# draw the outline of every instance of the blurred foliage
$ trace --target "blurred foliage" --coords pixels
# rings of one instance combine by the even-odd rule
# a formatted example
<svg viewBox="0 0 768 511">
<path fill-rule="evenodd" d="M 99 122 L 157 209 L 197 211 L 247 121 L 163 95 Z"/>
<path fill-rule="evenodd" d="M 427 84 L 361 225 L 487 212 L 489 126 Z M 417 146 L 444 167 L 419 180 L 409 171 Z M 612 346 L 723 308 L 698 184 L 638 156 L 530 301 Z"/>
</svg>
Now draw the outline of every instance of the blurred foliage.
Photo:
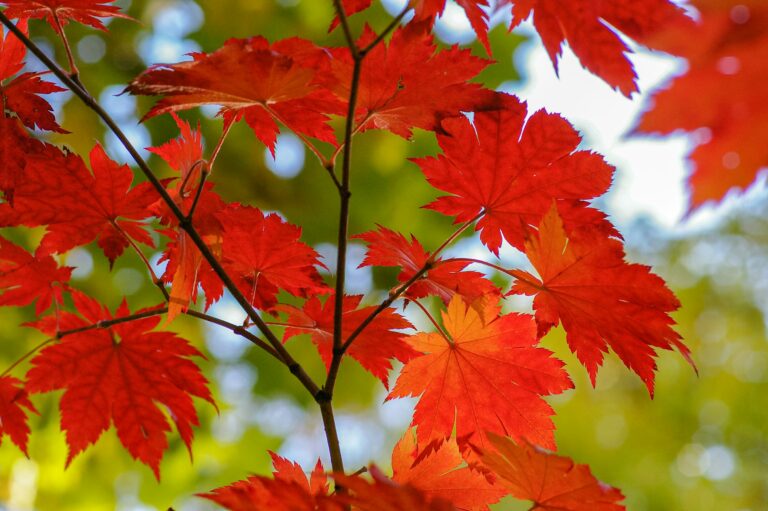
<svg viewBox="0 0 768 511">
<path fill-rule="evenodd" d="M 563 453 L 591 466 L 600 478 L 624 490 L 629 510 L 759 510 L 768 508 L 768 442 L 766 438 L 768 362 L 764 317 L 768 294 L 765 204 L 736 210 L 729 221 L 681 237 L 660 233 L 654 226 L 638 225 L 625 233 L 637 261 L 652 264 L 673 286 L 684 304 L 676 318 L 698 364 L 699 378 L 676 353 L 662 354 L 655 399 L 650 399 L 643 387 L 612 355 L 600 373 L 595 390 L 566 348 L 561 331 L 554 331 L 544 342 L 568 363 L 578 389 L 551 400 L 557 412 L 558 440 Z M 171 325 L 209 355 L 202 367 L 213 384 L 220 410 L 201 404 L 202 423 L 193 445 L 194 463 L 176 436 L 162 466 L 162 484 L 157 483 L 148 469 L 133 462 L 111 431 L 65 470 L 66 447 L 58 426 L 57 395 L 35 396 L 40 416 L 34 417 L 29 460 L 7 441 L 0 449 L 0 509 L 69 511 L 165 509 L 172 504 L 178 511 L 211 509 L 192 495 L 270 468 L 267 449 L 278 450 L 307 462 L 325 450 L 318 412 L 286 369 L 222 331 L 203 330 L 200 324 L 181 317 Z M 271 40 L 298 35 L 326 45 L 342 45 L 341 33 L 326 33 L 332 14 L 331 1 L 222 0 L 201 2 L 202 11 L 190 0 L 137 0 L 121 3 L 138 22 L 112 21 L 106 34 L 72 25 L 67 31 L 74 47 L 94 61 L 79 65 L 84 82 L 95 97 L 118 91 L 149 64 L 141 57 L 159 36 L 161 43 L 212 52 L 228 38 L 262 35 Z M 409 142 L 388 133 L 367 132 L 355 142 L 351 233 L 361 232 L 380 224 L 415 234 L 428 249 L 438 246 L 450 231 L 449 220 L 420 208 L 436 195 L 407 158 L 437 153 L 434 136 L 421 131 Z M 336 238 L 337 194 L 311 153 L 298 177 L 281 179 L 266 166 L 265 149 L 242 123 L 234 128 L 218 160 L 213 179 L 224 197 L 278 211 L 304 228 L 304 239 L 311 244 L 332 243 Z M 408 424 L 407 405 L 392 403 L 379 407 L 385 394 L 379 384 L 352 362 L 344 365 L 337 394 L 342 442 L 352 462 L 388 464 L 386 452 Z M 62 256 L 69 265 L 94 268 L 74 283 L 115 308 L 125 294 L 132 308 L 156 304 L 159 298 L 138 258 L 126 254 L 111 270 L 103 256 L 91 249 Z M 44 339 L 18 324 L 34 319 L 31 310 L 4 308 L 1 317 L 0 367 L 9 365 Z M 75 100 L 66 102 L 59 119 L 73 134 L 51 137 L 83 154 L 106 135 L 94 115 Z M 518 78 L 512 56 L 523 39 L 499 26 L 490 34 L 496 60 L 481 77 L 490 87 Z M 155 146 L 177 135 L 173 121 L 166 116 L 144 124 Z M 323 366 L 304 337 L 289 345 L 314 376 L 323 374 Z M 209 147 L 218 139 L 222 121 L 191 111 L 183 117 L 200 123 Z M 32 37 L 55 51 L 59 62 L 67 61 L 49 27 L 33 22 Z M 391 18 L 379 4 L 369 13 L 352 19 L 357 30 L 366 22 L 381 29 Z M 171 34 L 178 21 L 176 8 L 204 16 L 185 33 Z M 132 130 L 152 100 L 140 97 L 137 112 L 128 112 L 121 123 Z M 394 284 L 393 272 L 377 271 L 372 276 L 375 287 L 382 291 Z M 39 231 L 3 233 L 32 247 L 39 238 Z M 525 505 L 505 501 L 496 510 L 527 509 Z M 172 175 L 154 155 L 149 163 L 165 175 Z M 231 314 L 226 301 L 216 307 L 217 314 Z M 485 53 L 476 42 L 472 47 L 479 56 Z M 23 376 L 24 364 L 13 373 Z M 368 294 L 373 302 L 381 291 Z"/>
</svg>

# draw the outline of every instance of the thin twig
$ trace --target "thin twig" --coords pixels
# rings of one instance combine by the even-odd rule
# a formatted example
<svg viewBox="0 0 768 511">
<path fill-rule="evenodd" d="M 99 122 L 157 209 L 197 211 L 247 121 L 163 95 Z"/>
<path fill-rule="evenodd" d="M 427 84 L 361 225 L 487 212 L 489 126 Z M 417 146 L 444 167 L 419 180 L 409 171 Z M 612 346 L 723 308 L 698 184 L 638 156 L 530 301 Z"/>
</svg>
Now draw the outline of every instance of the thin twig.
<svg viewBox="0 0 768 511">
<path fill-rule="evenodd" d="M 150 275 L 154 284 L 162 294 L 166 302 L 171 298 L 162 280 L 155 272 L 150 262 L 136 243 L 117 223 L 113 221 L 112 224 L 115 229 L 123 236 L 144 264 Z"/>
<path fill-rule="evenodd" d="M 395 290 L 389 294 L 388 298 L 381 302 L 377 308 L 367 317 L 357 327 L 347 338 L 342 347 L 342 351 L 346 352 L 359 335 L 374 321 L 376 317 L 387 309 L 399 298 L 405 293 L 409 287 L 419 280 L 433 267 L 432 264 L 426 264 L 421 268 L 409 279 Z"/>
<path fill-rule="evenodd" d="M 303 134 L 295 130 L 291 130 L 317 158 L 322 166 L 329 174 L 337 189 L 341 189 L 341 185 L 334 171 L 334 167 L 331 161 L 325 158 L 325 157 L 315 145 Z M 264 105 L 264 107 L 269 114 L 277 121 L 287 127 L 290 127 L 285 120 L 273 109 L 269 105 Z"/>
<path fill-rule="evenodd" d="M 116 325 L 161 315 L 167 313 L 167 307 L 161 307 L 126 316 L 119 317 L 107 320 L 101 320 L 91 324 L 68 330 L 60 331 L 55 335 L 55 339 L 59 340 L 69 336 L 94 330 L 108 328 Z"/>
<path fill-rule="evenodd" d="M 26 353 L 12 364 L 4 371 L 0 374 L 0 378 L 4 377 L 25 360 L 32 356 L 41 349 L 47 345 L 51 343 L 56 342 L 56 338 L 50 338 L 39 344 Z"/>
<path fill-rule="evenodd" d="M 412 300 L 411 303 L 414 303 L 427 317 L 440 335 L 451 345 L 455 344 L 447 333 L 438 323 L 434 317 L 424 305 L 418 300 Z"/>
<path fill-rule="evenodd" d="M 400 22 L 411 8 L 409 2 L 404 8 L 390 23 L 373 41 L 363 48 L 358 51 L 363 56 L 367 55 L 375 47 L 384 40 L 387 35 L 397 27 Z"/>
<path fill-rule="evenodd" d="M 483 216 L 485 212 L 482 212 L 473 219 L 463 224 L 442 243 L 431 255 L 420 269 L 409 279 L 395 290 L 391 292 L 387 298 L 362 322 L 358 326 L 347 338 L 342 347 L 342 352 L 346 352 L 352 343 L 377 316 L 392 305 L 392 303 L 402 296 L 409 287 L 424 276 L 428 271 L 434 267 L 437 262 L 437 256 L 444 250 L 454 241 L 469 227 Z"/>
<path fill-rule="evenodd" d="M 191 206 L 186 216 L 190 223 L 192 222 L 193 216 L 197 207 L 206 183 L 207 178 L 210 174 L 209 169 L 203 168 L 201 171 L 199 183 L 196 189 L 195 195 Z"/>
<path fill-rule="evenodd" d="M 24 360 L 33 354 L 47 344 L 57 341 L 69 336 L 94 330 L 109 328 L 116 325 L 165 314 L 167 313 L 168 307 L 160 307 L 131 315 L 105 320 L 98 321 L 89 325 L 58 332 L 55 336 L 34 348 L 18 360 L 1 375 L 2 377 Z M 213 324 L 226 328 L 235 333 L 243 337 L 264 350 L 276 359 L 280 360 L 279 355 L 264 341 L 242 327 L 228 322 L 219 318 L 195 311 L 189 310 L 182 314 L 200 319 Z"/>
<path fill-rule="evenodd" d="M 178 220 L 181 228 L 186 231 L 223 284 L 265 337 L 274 350 L 279 354 L 281 360 L 311 394 L 317 398 L 321 390 L 299 363 L 294 359 L 271 330 L 262 320 L 251 304 L 244 296 L 207 246 L 202 238 L 190 221 L 177 205 L 154 173 L 113 119 L 107 113 L 88 93 L 59 66 L 44 54 L 41 49 L 12 23 L 4 13 L 0 11 L 0 21 L 23 42 L 25 46 L 87 106 L 97 114 L 117 138 L 134 160 L 139 168 Z"/>
<path fill-rule="evenodd" d="M 183 314 L 200 319 L 219 326 L 223 327 L 244 338 L 265 351 L 280 362 L 281 360 L 279 354 L 267 343 L 249 331 L 243 326 L 230 323 L 214 316 L 209 315 L 193 310 L 188 310 L 183 312 Z"/>
<path fill-rule="evenodd" d="M 471 258 L 457 257 L 459 258 L 453 258 L 445 259 L 442 263 L 457 262 L 461 262 L 473 264 L 478 264 L 486 266 L 505 274 L 512 275 L 511 271 L 501 266 L 485 261 L 479 259 Z"/>
<path fill-rule="evenodd" d="M 485 214 L 485 209 L 477 215 L 472 219 L 468 221 L 463 224 L 447 239 L 432 253 L 428 261 L 434 263 L 436 260 L 437 256 L 459 237 L 464 231 L 476 222 L 480 220 Z"/>
<path fill-rule="evenodd" d="M 348 17 L 340 0 L 334 0 L 335 9 L 340 23 L 342 27 L 346 41 L 354 59 L 356 60 L 360 60 L 359 50 L 353 38 L 349 24 Z"/>
<path fill-rule="evenodd" d="M 344 474 L 344 466 L 340 446 L 337 428 L 336 427 L 331 397 L 326 395 L 326 399 L 319 402 L 320 409 L 330 455 L 332 467 L 334 472 Z M 336 490 L 339 491 L 339 486 Z"/>
<path fill-rule="evenodd" d="M 84 88 L 79 79 L 79 71 L 76 65 L 72 50 L 69 42 L 64 30 L 64 28 L 55 9 L 52 10 L 52 11 L 55 24 L 65 49 L 70 68 L 70 75 L 74 81 L 76 81 L 80 86 Z"/>
</svg>

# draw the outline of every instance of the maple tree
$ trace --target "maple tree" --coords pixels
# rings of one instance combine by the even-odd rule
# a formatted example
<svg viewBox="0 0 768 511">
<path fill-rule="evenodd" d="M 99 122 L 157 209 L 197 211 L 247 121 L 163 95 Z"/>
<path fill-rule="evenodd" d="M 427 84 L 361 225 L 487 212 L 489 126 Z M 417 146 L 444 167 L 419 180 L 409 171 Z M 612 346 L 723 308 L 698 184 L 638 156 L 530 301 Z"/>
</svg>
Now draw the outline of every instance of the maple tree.
<svg viewBox="0 0 768 511">
<path fill-rule="evenodd" d="M 331 466 L 318 464 L 308 479 L 299 465 L 273 454 L 273 477 L 255 476 L 200 495 L 230 510 L 484 510 L 506 496 L 533 502 L 532 510 L 623 510 L 621 491 L 599 482 L 586 467 L 556 453 L 554 410 L 544 398 L 574 387 L 562 361 L 540 344 L 550 328 L 562 324 L 570 347 L 594 383 L 610 349 L 653 393 L 658 350 L 676 349 L 694 365 L 670 315 L 681 306 L 662 279 L 645 266 L 627 262 L 620 232 L 592 202 L 609 190 L 615 169 L 600 155 L 580 148 L 581 136 L 564 117 L 541 110 L 530 113 L 523 99 L 488 89 L 474 80 L 490 62 L 490 1 L 459 0 L 488 55 L 436 44 L 430 30 L 447 0 L 413 0 L 385 27 L 353 30 L 349 17 L 370 8 L 371 0 L 335 0 L 330 29 L 343 32 L 345 46 L 324 46 L 294 36 L 272 42 L 261 36 L 228 40 L 215 51 L 194 53 L 188 61 L 151 66 L 127 86 L 126 93 L 160 97 L 141 120 L 170 114 L 180 135 L 151 148 L 177 174 L 162 180 L 83 85 L 64 29 L 72 21 L 105 31 L 104 18 L 131 19 L 109 0 L 2 0 L 0 19 L 7 29 L 0 48 L 0 93 L 5 111 L 0 119 L 0 227 L 37 228 L 44 233 L 32 252 L 0 236 L 0 306 L 34 306 L 37 319 L 29 324 L 48 338 L 30 352 L 27 374 L 12 375 L 24 358 L 0 375 L 0 432 L 26 454 L 34 394 L 60 391 L 61 426 L 69 449 L 67 465 L 113 426 L 130 456 L 148 466 L 158 480 L 172 422 L 189 452 L 199 419 L 195 399 L 216 406 L 201 367 L 202 352 L 169 328 L 181 314 L 225 327 L 279 361 L 306 389 L 321 411 Z M 764 111 L 750 106 L 751 95 L 726 105 L 710 75 L 730 57 L 750 71 L 732 78 L 739 90 L 765 70 L 744 43 L 730 31 L 753 21 L 724 20 L 720 3 L 698 0 L 702 20 L 698 24 L 670 0 L 595 2 L 588 0 L 500 0 L 493 7 L 511 12 L 511 30 L 530 17 L 555 67 L 566 42 L 584 66 L 627 97 L 639 88 L 623 37 L 689 58 L 692 71 L 658 94 L 656 105 L 639 121 L 638 133 L 709 127 L 713 137 L 695 152 L 692 208 L 751 182 L 767 155 L 740 145 L 745 118 L 765 124 Z M 273 212 L 227 200 L 217 190 L 215 163 L 233 125 L 242 119 L 273 155 L 280 131 L 292 130 L 319 161 L 337 193 L 339 215 L 335 262 L 324 261 L 302 238 L 302 228 Z M 429 250 L 416 238 L 381 225 L 369 232 L 350 233 L 352 150 L 356 134 L 376 128 L 410 140 L 416 128 L 434 133 L 440 153 L 413 160 L 438 196 L 425 207 L 451 218 L 455 225 L 442 244 Z M 373 465 L 354 474 L 346 471 L 334 416 L 334 394 L 341 364 L 351 357 L 388 388 L 395 361 L 404 364 L 387 398 L 418 397 L 411 426 L 392 452 L 392 477 Z M 140 257 L 163 302 L 132 313 L 124 300 L 115 313 L 71 282 L 73 268 L 60 265 L 59 255 L 94 242 L 112 266 L 119 257 Z M 66 134 L 43 95 L 65 91 L 40 72 L 23 72 L 27 50 L 101 119 L 131 155 L 142 176 L 110 159 L 100 144 L 94 144 L 87 159 L 34 135 L 39 130 Z M 398 267 L 397 283 L 382 302 L 371 304 L 346 289 L 348 246 L 353 238 L 368 244 L 361 266 Z M 506 243 L 526 254 L 530 268 L 512 268 L 446 252 L 460 236 L 474 230 L 492 256 Z M 201 132 L 176 113 L 215 104 L 222 122 L 219 140 L 209 152 L 204 149 Z M 68 69 L 59 66 L 27 36 L 28 19 L 44 19 L 60 38 L 68 59 Z M 320 380 L 294 357 L 286 341 L 308 335 L 326 369 Z M 247 318 L 239 325 L 206 313 L 227 291 Z M 533 296 L 533 313 L 505 313 L 504 299 L 513 294 Z M 398 300 L 425 316 L 434 328 L 419 332 L 395 305 Z M 706 110 L 680 99 L 702 85 L 711 99 Z M 708 164 L 714 153 L 727 169 L 735 153 L 740 173 L 724 177 Z M 167 266 L 158 276 L 144 251 L 158 247 Z M 507 278 L 503 285 L 477 270 L 484 264 Z M 436 297 L 441 321 L 430 310 L 428 298 Z M 755 2 L 754 20 L 767 15 Z M 708 36 L 692 45 L 691 33 Z M 764 44 L 764 33 L 747 32 Z"/>
</svg>

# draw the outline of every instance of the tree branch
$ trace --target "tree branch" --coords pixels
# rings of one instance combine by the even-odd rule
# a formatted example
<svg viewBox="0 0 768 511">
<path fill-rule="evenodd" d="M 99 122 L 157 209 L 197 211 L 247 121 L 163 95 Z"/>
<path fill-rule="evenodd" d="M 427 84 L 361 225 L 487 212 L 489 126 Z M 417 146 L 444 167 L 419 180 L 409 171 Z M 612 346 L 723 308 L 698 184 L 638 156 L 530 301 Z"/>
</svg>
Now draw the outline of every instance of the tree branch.
<svg viewBox="0 0 768 511">
<path fill-rule="evenodd" d="M 355 60 L 360 60 L 359 50 L 353 38 L 345 10 L 340 0 L 334 0 L 335 9 L 344 33 L 347 44 Z"/>
<path fill-rule="evenodd" d="M 139 168 L 178 220 L 181 228 L 185 230 L 224 285 L 264 336 L 283 362 L 310 393 L 315 396 L 320 389 L 298 362 L 294 359 L 267 325 L 262 320 L 254 308 L 241 292 L 210 250 L 191 222 L 172 199 L 159 180 L 116 123 L 89 93 L 74 80 L 59 66 L 44 54 L 41 49 L 12 23 L 4 13 L 0 11 L 0 21 L 22 41 L 24 45 L 88 107 L 96 113 L 118 139 L 134 160 Z"/>
<path fill-rule="evenodd" d="M 120 324 L 165 314 L 167 313 L 168 307 L 161 307 L 130 315 L 107 320 L 103 320 L 92 324 L 77 328 L 58 332 L 52 340 L 59 340 L 68 336 L 93 330 L 108 328 Z M 219 318 L 188 309 L 184 314 L 226 328 L 263 349 L 277 360 L 281 360 L 278 354 L 265 342 L 241 326 L 233 324 Z M 22 360 L 30 355 L 28 353 Z M 35 350 L 40 349 L 40 345 Z"/>
<path fill-rule="evenodd" d="M 383 40 L 405 14 L 405 9 L 363 52 L 358 48 L 352 36 L 346 14 L 340 0 L 334 0 L 337 15 L 343 28 L 349 49 L 353 59 L 353 67 L 345 126 L 343 148 L 343 161 L 341 183 L 339 188 L 340 204 L 337 246 L 336 275 L 334 306 L 333 355 L 326 380 L 320 395 L 321 399 L 316 399 L 320 405 L 334 472 L 344 473 L 343 462 L 334 420 L 332 404 L 333 394 L 341 362 L 345 351 L 343 337 L 343 304 L 345 287 L 349 218 L 352 141 L 355 131 L 355 115 L 363 62 L 366 54 Z M 334 177 L 333 167 L 337 152 L 333 155 L 329 170 Z"/>
</svg>

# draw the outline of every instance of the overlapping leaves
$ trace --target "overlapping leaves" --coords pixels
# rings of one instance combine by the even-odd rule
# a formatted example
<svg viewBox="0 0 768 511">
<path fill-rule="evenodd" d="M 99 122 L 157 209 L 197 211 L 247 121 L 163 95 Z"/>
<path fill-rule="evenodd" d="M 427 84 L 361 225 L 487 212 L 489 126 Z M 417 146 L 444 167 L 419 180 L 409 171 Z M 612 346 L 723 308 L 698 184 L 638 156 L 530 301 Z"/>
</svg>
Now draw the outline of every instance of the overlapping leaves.
<svg viewBox="0 0 768 511">
<path fill-rule="evenodd" d="M 0 376 L 0 430 L 25 452 L 29 431 L 24 412 L 35 412 L 26 394 L 62 390 L 61 421 L 70 449 L 68 463 L 113 425 L 131 456 L 150 466 L 157 477 L 172 420 L 188 449 L 198 420 L 192 397 L 213 401 L 195 358 L 202 353 L 174 333 L 156 331 L 163 308 L 131 314 L 125 302 L 114 317 L 106 307 L 69 287 L 70 268 L 60 267 L 54 256 L 96 241 L 112 264 L 130 246 L 143 257 L 141 244 L 154 246 L 152 218 L 164 225 L 166 270 L 160 280 L 170 284 L 168 317 L 187 312 L 202 286 L 208 306 L 222 295 L 224 279 L 255 321 L 253 308 L 285 315 L 283 340 L 308 333 L 329 371 L 341 357 L 353 357 L 386 386 L 395 359 L 405 365 L 388 398 L 418 396 L 413 427 L 392 453 L 393 478 L 370 466 L 370 476 L 326 474 L 319 463 L 308 480 L 298 465 L 274 456 L 274 478 L 255 476 L 203 496 L 232 510 L 430 510 L 483 510 L 506 494 L 534 501 L 536 509 L 620 509 L 621 493 L 598 483 L 585 468 L 533 446 L 555 448 L 551 408 L 543 398 L 573 387 L 560 361 L 538 343 L 551 326 L 563 323 L 569 344 L 594 380 L 608 346 L 653 389 L 655 348 L 675 347 L 688 356 L 668 314 L 678 307 L 677 300 L 648 268 L 626 262 L 620 236 L 603 214 L 589 203 L 609 188 L 614 169 L 594 152 L 577 150 L 581 137 L 563 117 L 540 110 L 529 116 L 524 102 L 471 82 L 490 62 L 456 47 L 439 50 L 429 31 L 445 0 L 411 1 L 416 18 L 383 41 L 367 26 L 353 48 L 323 48 L 297 37 L 270 43 L 261 37 L 228 40 L 219 50 L 192 55 L 192 61 L 154 66 L 132 81 L 131 93 L 163 96 L 144 118 L 172 113 L 182 136 L 152 149 L 177 173 L 172 179 L 134 185 L 131 170 L 110 160 L 98 144 L 91 151 L 90 170 L 78 155 L 29 138 L 25 128 L 63 132 L 39 94 L 59 90 L 31 73 L 3 83 L 2 156 L 0 226 L 45 227 L 45 235 L 33 255 L 0 237 L 0 304 L 24 306 L 34 302 L 39 315 L 55 304 L 54 311 L 33 324 L 56 340 L 34 357 L 26 381 Z M 416 160 L 427 180 L 444 194 L 428 206 L 462 224 L 446 243 L 430 253 L 416 240 L 382 227 L 358 236 L 369 244 L 363 265 L 401 267 L 397 286 L 381 305 L 368 305 L 361 296 L 340 296 L 341 310 L 317 268 L 323 266 L 316 251 L 301 240 L 301 228 L 254 206 L 225 202 L 206 181 L 210 166 L 203 151 L 202 135 L 174 113 L 202 105 L 218 105 L 224 121 L 222 142 L 232 124 L 242 118 L 272 152 L 281 126 L 297 133 L 308 144 L 311 137 L 340 149 L 331 121 L 350 112 L 351 135 L 378 128 L 409 139 L 415 127 L 435 132 L 442 154 Z M 519 0 L 513 3 L 513 26 L 530 15 L 555 65 L 566 40 L 585 65 L 627 95 L 636 90 L 634 73 L 615 29 L 643 43 L 651 27 L 683 15 L 670 1 L 597 3 L 582 1 Z M 474 226 L 493 255 L 506 243 L 523 250 L 538 274 L 490 265 L 515 279 L 511 292 L 534 295 L 535 314 L 501 314 L 499 287 L 480 273 L 466 268 L 483 260 L 449 258 L 441 252 L 467 228 Z M 122 15 L 111 2 L 90 0 L 6 0 L 8 16 L 45 18 L 59 32 L 70 19 L 103 29 L 102 18 Z M 447 308 L 432 332 L 404 333 L 413 326 L 390 305 L 400 296 L 415 302 L 427 296 L 438 296 Z M 18 41 L 5 37 L 0 53 L 0 80 L 20 72 L 24 53 Z M 458 0 L 489 52 L 486 0 Z M 298 373 L 272 332 L 259 324 L 276 358 Z M 346 0 L 349 14 L 368 8 L 369 0 Z M 336 162 L 312 147 L 332 174 Z M 240 333 L 250 326 L 217 321 Z M 345 491 L 331 492 L 331 480 Z M 63 296 L 70 291 L 74 309 Z"/>
</svg>

